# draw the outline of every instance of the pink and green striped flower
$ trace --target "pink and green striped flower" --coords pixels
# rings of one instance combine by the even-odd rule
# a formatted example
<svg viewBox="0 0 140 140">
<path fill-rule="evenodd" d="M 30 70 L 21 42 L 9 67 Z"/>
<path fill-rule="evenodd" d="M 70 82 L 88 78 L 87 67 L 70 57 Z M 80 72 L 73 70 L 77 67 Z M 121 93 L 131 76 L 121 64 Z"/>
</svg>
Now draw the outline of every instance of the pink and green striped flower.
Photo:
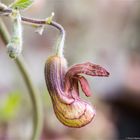
<svg viewBox="0 0 140 140">
<path fill-rule="evenodd" d="M 52 100 L 54 111 L 58 119 L 65 125 L 71 127 L 81 127 L 91 122 L 94 117 L 96 113 L 95 109 L 92 106 L 92 105 L 80 98 L 79 91 L 79 90 L 80 85 L 82 90 L 86 96 L 91 96 L 91 93 L 88 82 L 84 76 L 84 75 L 95 76 L 105 76 L 105 77 L 109 76 L 109 74 L 105 69 L 98 65 L 90 63 L 90 62 L 79 64 L 77 64 L 68 69 L 66 59 L 62 56 L 63 57 L 57 56 L 55 55 L 48 58 L 48 59 L 45 66 L 45 76 L 47 88 Z"/>
</svg>

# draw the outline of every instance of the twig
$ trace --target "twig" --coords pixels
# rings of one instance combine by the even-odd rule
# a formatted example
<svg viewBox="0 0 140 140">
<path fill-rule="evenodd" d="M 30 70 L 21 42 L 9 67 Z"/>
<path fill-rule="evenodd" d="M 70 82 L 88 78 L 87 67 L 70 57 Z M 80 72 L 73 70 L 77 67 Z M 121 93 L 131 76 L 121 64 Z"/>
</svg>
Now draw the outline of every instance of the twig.
<svg viewBox="0 0 140 140">
<path fill-rule="evenodd" d="M 56 55 L 63 56 L 64 43 L 65 39 L 65 31 L 63 27 L 59 24 L 58 23 L 53 21 L 49 22 L 48 23 L 49 18 L 44 20 L 30 19 L 32 18 L 23 17 L 22 15 L 22 20 L 25 24 L 36 25 L 38 26 L 43 25 L 47 25 L 45 24 L 50 25 L 56 28 L 60 31 L 60 39 L 59 37 L 57 46 Z"/>
<path fill-rule="evenodd" d="M 56 28 L 60 31 L 60 39 L 59 37 L 57 46 L 56 55 L 63 56 L 64 43 L 65 39 L 65 31 L 63 27 L 59 24 L 56 22 L 52 21 L 52 18 L 54 14 L 53 12 L 52 16 L 44 20 L 30 19 L 32 18 L 23 17 L 22 15 L 22 20 L 25 24 L 29 24 L 35 26 L 46 25 L 50 25 Z M 4 15 L 6 16 L 10 15 L 13 11 L 10 7 L 8 7 L 2 3 L 0 3 L 0 15 Z"/>
</svg>

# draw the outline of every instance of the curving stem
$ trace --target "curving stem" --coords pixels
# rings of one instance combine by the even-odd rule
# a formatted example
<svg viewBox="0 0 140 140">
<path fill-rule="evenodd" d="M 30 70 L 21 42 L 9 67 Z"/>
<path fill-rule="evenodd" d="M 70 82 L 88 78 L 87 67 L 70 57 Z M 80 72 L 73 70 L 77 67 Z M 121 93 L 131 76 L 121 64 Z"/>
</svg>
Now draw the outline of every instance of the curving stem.
<svg viewBox="0 0 140 140">
<path fill-rule="evenodd" d="M 42 109 L 41 105 L 40 98 L 38 95 L 38 91 L 35 87 L 28 71 L 27 66 L 26 66 L 23 58 L 21 57 L 19 57 L 15 59 L 15 63 L 17 64 L 18 68 L 20 71 L 25 83 L 27 88 L 32 102 L 33 108 L 33 132 L 31 140 L 39 140 L 40 138 L 41 133 L 42 129 L 42 119 L 43 121 Z M 0 20 L 0 35 L 2 39 L 6 46 L 6 43 L 7 45 L 10 39 L 10 36 L 5 25 L 1 19 Z"/>
<path fill-rule="evenodd" d="M 62 56 L 63 56 L 64 43 L 65 39 L 65 31 L 63 27 L 64 26 L 62 26 L 56 22 L 50 20 L 50 18 L 48 18 L 45 20 L 40 20 L 34 19 L 23 17 L 21 17 L 22 20 L 25 24 L 36 25 L 34 26 L 47 25 L 45 24 L 50 25 L 56 28 L 60 31 L 60 36 L 57 43 L 56 54 L 57 55 L 61 57 Z"/>
<path fill-rule="evenodd" d="M 54 15 L 54 13 L 52 13 L 52 15 L 48 18 L 44 20 L 39 20 L 25 17 L 21 17 L 22 21 L 26 24 L 29 24 L 34 26 L 47 25 L 45 24 L 50 25 L 56 28 L 60 31 L 60 36 L 57 43 L 56 55 L 61 57 L 62 56 L 63 56 L 64 43 L 65 39 L 65 31 L 63 27 L 59 24 L 56 22 L 52 21 L 52 19 Z M 8 16 L 13 13 L 13 9 L 10 9 L 12 8 L 6 6 L 5 4 L 1 3 L 0 4 L 0 15 Z"/>
</svg>

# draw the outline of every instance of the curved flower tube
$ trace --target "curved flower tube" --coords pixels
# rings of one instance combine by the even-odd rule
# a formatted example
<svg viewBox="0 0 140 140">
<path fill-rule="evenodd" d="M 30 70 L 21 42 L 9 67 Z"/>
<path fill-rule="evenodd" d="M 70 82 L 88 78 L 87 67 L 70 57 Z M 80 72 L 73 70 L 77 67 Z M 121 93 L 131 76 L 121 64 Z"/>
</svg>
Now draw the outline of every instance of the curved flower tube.
<svg viewBox="0 0 140 140">
<path fill-rule="evenodd" d="M 58 119 L 65 125 L 71 127 L 81 127 L 91 122 L 94 117 L 96 113 L 95 109 L 88 103 L 79 97 L 79 86 L 80 84 L 82 90 L 85 94 L 86 96 L 90 96 L 91 92 L 89 88 L 89 85 L 87 81 L 83 75 L 84 74 L 92 76 L 109 76 L 109 74 L 105 69 L 98 65 L 93 64 L 89 62 L 72 66 L 71 68 L 67 70 L 67 64 L 66 59 L 62 56 L 55 55 L 50 57 L 49 57 L 46 63 L 45 68 L 45 76 L 47 88 L 52 100 L 54 111 Z"/>
</svg>

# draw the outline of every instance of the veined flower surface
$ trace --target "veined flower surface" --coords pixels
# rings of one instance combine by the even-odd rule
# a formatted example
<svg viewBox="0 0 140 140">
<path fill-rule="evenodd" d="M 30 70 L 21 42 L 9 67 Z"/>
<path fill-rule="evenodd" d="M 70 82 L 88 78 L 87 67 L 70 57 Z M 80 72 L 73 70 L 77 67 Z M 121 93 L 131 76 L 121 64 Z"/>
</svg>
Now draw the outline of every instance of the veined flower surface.
<svg viewBox="0 0 140 140">
<path fill-rule="evenodd" d="M 71 127 L 81 127 L 91 122 L 94 117 L 96 113 L 95 109 L 92 106 L 92 105 L 80 98 L 79 93 L 79 86 L 80 84 L 82 90 L 85 94 L 86 96 L 90 96 L 91 92 L 89 88 L 89 85 L 87 81 L 83 75 L 84 74 L 92 76 L 109 76 L 109 74 L 105 69 L 100 66 L 89 62 L 81 64 L 77 64 L 73 66 L 69 69 L 67 68 L 67 64 L 66 60 L 63 56 L 61 57 L 56 55 L 48 58 L 48 59 L 45 66 L 45 76 L 47 88 L 52 100 L 54 111 L 58 119 L 65 125 Z"/>
</svg>

